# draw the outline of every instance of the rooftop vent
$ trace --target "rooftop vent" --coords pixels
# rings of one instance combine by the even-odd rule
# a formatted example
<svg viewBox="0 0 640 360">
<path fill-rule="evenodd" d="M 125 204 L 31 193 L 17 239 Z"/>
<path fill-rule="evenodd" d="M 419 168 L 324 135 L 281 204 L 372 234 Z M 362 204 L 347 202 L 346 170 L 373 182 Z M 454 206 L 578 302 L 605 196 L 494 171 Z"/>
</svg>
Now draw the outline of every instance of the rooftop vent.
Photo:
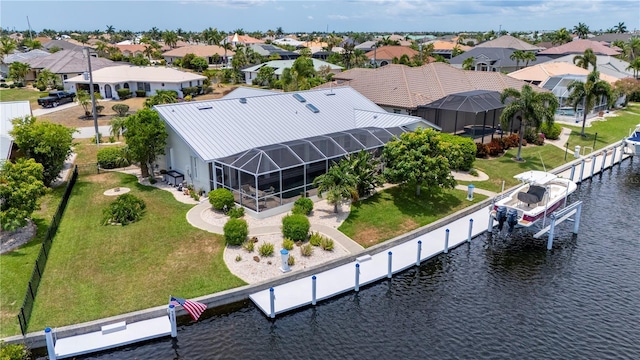
<svg viewBox="0 0 640 360">
<path fill-rule="evenodd" d="M 199 107 L 198 110 L 203 110 L 212 109 L 212 108 L 211 106 L 207 106 L 205 107 Z"/>
<path fill-rule="evenodd" d="M 319 111 L 319 109 L 314 106 L 315 105 L 308 103 L 310 104 L 306 104 L 306 107 L 314 113 L 318 113 Z"/>
<path fill-rule="evenodd" d="M 295 93 L 297 94 L 293 94 L 293 97 L 300 102 L 306 102 L 306 100 L 302 95 Z"/>
<path fill-rule="evenodd" d="M 239 98 L 239 102 L 242 104 L 246 104 L 247 103 L 247 99 L 245 98 Z"/>
</svg>

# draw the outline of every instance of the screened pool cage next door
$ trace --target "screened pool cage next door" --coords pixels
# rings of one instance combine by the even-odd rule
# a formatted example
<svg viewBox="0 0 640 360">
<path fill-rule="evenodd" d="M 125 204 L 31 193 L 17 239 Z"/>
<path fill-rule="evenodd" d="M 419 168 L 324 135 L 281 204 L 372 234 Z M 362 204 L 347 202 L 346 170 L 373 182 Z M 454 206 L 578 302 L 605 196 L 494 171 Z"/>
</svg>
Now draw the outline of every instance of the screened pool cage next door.
<svg viewBox="0 0 640 360">
<path fill-rule="evenodd" d="M 340 132 L 256 148 L 213 161 L 210 173 L 213 174 L 211 181 L 211 188 L 226 188 L 233 192 L 236 203 L 257 212 L 275 208 L 295 201 L 299 198 L 318 195 L 313 183 L 315 178 L 327 172 L 328 168 L 349 154 L 365 150 L 379 156 L 384 144 L 407 130 L 401 127 L 385 128 L 366 128 Z"/>
</svg>

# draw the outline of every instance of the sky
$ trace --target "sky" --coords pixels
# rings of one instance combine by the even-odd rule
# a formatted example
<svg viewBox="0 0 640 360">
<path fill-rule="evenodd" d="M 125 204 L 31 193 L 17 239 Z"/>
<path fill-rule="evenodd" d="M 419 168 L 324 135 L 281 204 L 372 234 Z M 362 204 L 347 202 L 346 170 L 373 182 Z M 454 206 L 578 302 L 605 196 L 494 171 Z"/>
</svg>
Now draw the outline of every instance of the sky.
<svg viewBox="0 0 640 360">
<path fill-rule="evenodd" d="M 32 30 L 39 31 L 44 29 L 93 31 L 98 30 L 104 31 L 110 25 L 117 30 L 146 31 L 154 27 L 163 30 L 201 31 L 211 26 L 225 32 L 243 28 L 244 32 L 275 30 L 280 26 L 285 33 L 349 31 L 362 32 L 393 32 L 400 33 L 441 31 L 446 32 L 503 30 L 512 31 L 554 30 L 564 27 L 571 29 L 580 22 L 585 23 L 592 30 L 606 30 L 623 21 L 629 31 L 640 30 L 640 0 L 412 0 L 336 0 L 316 1 L 296 0 L 292 1 L 274 0 L 167 0 L 143 1 L 101 0 L 62 1 L 0 0 L 0 27 L 11 30 L 28 30 L 27 16 Z"/>
</svg>

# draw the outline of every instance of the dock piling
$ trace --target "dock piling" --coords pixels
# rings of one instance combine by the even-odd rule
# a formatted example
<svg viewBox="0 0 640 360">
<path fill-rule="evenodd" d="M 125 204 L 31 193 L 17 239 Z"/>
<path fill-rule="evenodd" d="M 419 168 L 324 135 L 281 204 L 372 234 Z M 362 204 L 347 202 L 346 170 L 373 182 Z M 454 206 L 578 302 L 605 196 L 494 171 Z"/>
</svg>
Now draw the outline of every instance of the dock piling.
<svg viewBox="0 0 640 360">
<path fill-rule="evenodd" d="M 606 168 L 607 153 L 606 149 L 604 152 L 603 150 L 603 157 L 600 172 L 603 173 L 603 172 Z M 615 159 L 615 154 L 614 152 L 614 158 L 612 159 Z"/>
<path fill-rule="evenodd" d="M 490 213 L 489 218 L 487 232 L 490 233 L 493 231 L 494 224 L 493 223 L 494 220 L 492 215 Z"/>
<path fill-rule="evenodd" d="M 595 170 L 595 166 L 596 156 L 592 156 L 591 158 L 592 164 L 591 169 L 590 178 L 593 179 L 594 172 Z M 606 152 L 605 153 L 606 155 Z"/>
<path fill-rule="evenodd" d="M 52 331 L 50 327 L 46 327 L 48 328 L 45 328 L 45 335 L 47 350 L 49 360 L 57 360 L 57 358 L 55 350 L 55 344 Z"/>
<path fill-rule="evenodd" d="M 416 266 L 420 266 L 421 258 L 422 242 L 420 239 L 417 243 L 417 255 Z"/>
<path fill-rule="evenodd" d="M 390 250 L 388 253 L 388 271 L 387 278 L 392 278 L 392 253 Z"/>
<path fill-rule="evenodd" d="M 171 304 L 170 303 L 168 310 L 170 323 L 171 325 L 171 337 L 176 339 L 177 335 L 177 325 L 176 320 L 175 305 Z"/>
<path fill-rule="evenodd" d="M 270 318 L 275 318 L 275 299 L 274 288 L 272 287 L 269 289 L 270 293 Z"/>
<path fill-rule="evenodd" d="M 575 172 L 575 165 L 574 163 L 571 167 L 571 172 L 569 178 L 572 182 L 573 181 Z"/>
<path fill-rule="evenodd" d="M 360 268 L 360 264 L 356 263 L 355 266 L 355 282 L 354 291 L 358 292 L 359 290 L 359 282 Z"/>
<path fill-rule="evenodd" d="M 554 234 L 555 229 L 555 225 L 556 219 L 555 214 L 551 214 L 550 219 L 551 219 L 550 223 L 549 234 L 548 232 L 547 250 L 551 250 L 552 249 Z"/>
<path fill-rule="evenodd" d="M 473 223 L 473 219 L 470 219 L 469 222 L 469 226 L 467 242 L 471 242 L 472 236 Z"/>
<path fill-rule="evenodd" d="M 444 253 L 448 253 L 448 249 L 449 237 L 450 230 L 448 229 L 446 229 L 445 232 L 445 238 Z"/>
<path fill-rule="evenodd" d="M 582 183 L 583 179 L 583 176 L 585 164 L 585 159 L 582 159 L 581 164 L 579 178 L 579 183 Z"/>
<path fill-rule="evenodd" d="M 574 234 L 578 234 L 579 227 L 580 223 L 581 212 L 582 202 L 581 202 L 577 205 L 574 222 L 574 227 L 573 232 Z"/>
<path fill-rule="evenodd" d="M 312 300 L 311 304 L 315 306 L 316 304 L 316 285 L 317 279 L 316 275 L 313 275 L 312 278 Z"/>
</svg>

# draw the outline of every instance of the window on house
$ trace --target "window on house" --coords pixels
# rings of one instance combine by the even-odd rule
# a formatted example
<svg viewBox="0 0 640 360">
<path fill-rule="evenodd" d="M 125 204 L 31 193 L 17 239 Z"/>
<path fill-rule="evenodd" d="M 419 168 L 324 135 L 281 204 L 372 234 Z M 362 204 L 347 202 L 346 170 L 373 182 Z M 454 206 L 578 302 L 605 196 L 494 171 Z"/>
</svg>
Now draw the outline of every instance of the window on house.
<svg viewBox="0 0 640 360">
<path fill-rule="evenodd" d="M 197 179 L 198 177 L 198 173 L 197 164 L 198 162 L 196 157 L 191 156 L 190 159 L 191 159 L 191 163 L 192 175 L 194 179 Z"/>
<path fill-rule="evenodd" d="M 63 80 L 67 80 L 68 79 L 68 75 L 66 74 L 63 75 Z"/>
<path fill-rule="evenodd" d="M 395 114 L 399 114 L 401 113 L 401 109 L 393 109 L 393 113 Z"/>
<path fill-rule="evenodd" d="M 148 92 L 150 92 L 150 83 L 146 82 L 137 82 L 137 90 L 142 90 Z"/>
</svg>

